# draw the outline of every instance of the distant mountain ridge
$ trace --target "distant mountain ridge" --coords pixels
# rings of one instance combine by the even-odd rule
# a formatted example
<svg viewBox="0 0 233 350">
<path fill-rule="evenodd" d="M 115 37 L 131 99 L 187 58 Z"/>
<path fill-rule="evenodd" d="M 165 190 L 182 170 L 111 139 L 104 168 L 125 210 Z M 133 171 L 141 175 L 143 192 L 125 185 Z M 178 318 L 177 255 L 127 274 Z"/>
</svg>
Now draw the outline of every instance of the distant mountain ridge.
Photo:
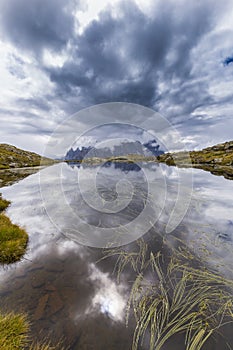
<svg viewBox="0 0 233 350">
<path fill-rule="evenodd" d="M 18 148 L 14 146 L 7 144 L 0 144 L 0 169 L 20 168 L 25 167 L 30 167 L 44 165 L 49 165 L 54 163 L 55 161 L 49 158 L 43 157 L 33 152 L 26 151 Z"/>
<path fill-rule="evenodd" d="M 132 155 L 157 156 L 161 155 L 165 152 L 160 149 L 160 145 L 154 139 L 142 144 L 140 141 L 125 141 L 117 145 L 112 146 L 114 147 L 110 147 L 96 148 L 95 146 L 91 146 L 85 147 L 86 146 L 79 147 L 75 150 L 72 148 L 68 150 L 63 160 L 70 161 L 80 161 L 86 157 L 91 158 L 107 158 L 123 156 Z"/>
<path fill-rule="evenodd" d="M 174 166 L 186 168 L 197 168 L 208 171 L 215 175 L 223 176 L 227 179 L 233 180 L 233 141 L 229 141 L 208 147 L 198 151 L 163 152 L 155 140 L 152 140 L 147 143 L 143 144 L 138 141 L 127 144 L 129 145 L 124 144 L 119 147 L 114 148 L 112 153 L 109 148 L 96 150 L 95 148 L 89 147 L 83 147 L 80 149 L 74 150 L 71 148 L 66 155 L 66 161 L 72 164 L 72 160 L 80 161 L 84 157 L 86 156 L 85 163 L 90 164 L 97 164 L 103 162 L 125 163 L 126 165 L 130 165 L 136 162 L 160 163 L 164 163 L 170 166 Z M 149 154 L 146 153 L 148 150 Z"/>
</svg>

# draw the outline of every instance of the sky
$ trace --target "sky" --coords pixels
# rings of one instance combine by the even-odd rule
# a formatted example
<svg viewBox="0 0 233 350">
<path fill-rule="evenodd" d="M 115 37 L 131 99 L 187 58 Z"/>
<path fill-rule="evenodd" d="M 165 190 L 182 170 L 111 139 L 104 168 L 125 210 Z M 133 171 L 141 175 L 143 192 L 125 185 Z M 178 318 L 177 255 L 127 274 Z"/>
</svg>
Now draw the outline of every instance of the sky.
<svg viewBox="0 0 233 350">
<path fill-rule="evenodd" d="M 128 102 L 148 107 L 161 114 L 178 130 L 185 149 L 199 149 L 224 141 L 233 140 L 233 47 L 233 5 L 232 1 L 217 2 L 213 0 L 198 1 L 170 0 L 127 0 L 123 1 L 93 0 L 0 0 L 0 143 L 9 143 L 27 150 L 43 153 L 53 131 L 70 116 L 87 107 L 108 102 Z M 113 121 L 109 116 L 109 124 Z"/>
</svg>

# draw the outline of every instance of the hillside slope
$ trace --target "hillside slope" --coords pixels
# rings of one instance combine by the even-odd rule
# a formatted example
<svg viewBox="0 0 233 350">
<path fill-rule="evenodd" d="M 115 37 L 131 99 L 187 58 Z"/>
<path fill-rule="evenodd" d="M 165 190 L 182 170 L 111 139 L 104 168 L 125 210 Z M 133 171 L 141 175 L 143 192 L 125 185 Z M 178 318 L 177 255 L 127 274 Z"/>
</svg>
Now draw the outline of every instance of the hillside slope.
<svg viewBox="0 0 233 350">
<path fill-rule="evenodd" d="M 18 148 L 14 146 L 6 144 L 0 144 L 0 169 L 19 168 L 26 167 L 30 167 L 42 165 L 46 165 L 53 164 L 55 161 L 51 159 L 43 157 L 33 152 L 26 151 Z"/>
<path fill-rule="evenodd" d="M 216 175 L 222 175 L 226 178 L 233 179 L 233 141 L 229 141 L 224 143 L 218 144 L 211 147 L 206 148 L 199 151 L 187 151 L 172 153 L 166 153 L 158 157 L 158 161 L 165 163 L 168 165 L 175 165 L 179 167 L 190 167 L 190 166 L 208 171 Z"/>
</svg>

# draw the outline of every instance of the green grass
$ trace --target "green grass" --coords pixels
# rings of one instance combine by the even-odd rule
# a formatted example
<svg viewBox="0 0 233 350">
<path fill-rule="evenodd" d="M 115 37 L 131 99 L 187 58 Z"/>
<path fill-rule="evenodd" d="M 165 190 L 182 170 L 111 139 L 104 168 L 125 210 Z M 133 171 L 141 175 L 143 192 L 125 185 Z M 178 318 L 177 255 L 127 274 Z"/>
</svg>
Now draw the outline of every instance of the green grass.
<svg viewBox="0 0 233 350">
<path fill-rule="evenodd" d="M 8 201 L 4 199 L 2 199 L 1 193 L 0 195 L 0 213 L 6 209 L 10 204 L 10 201 Z"/>
<path fill-rule="evenodd" d="M 31 340 L 30 331 L 30 324 L 25 314 L 21 314 L 9 313 L 4 314 L 0 313 L 0 349 L 3 350 L 60 350 L 64 349 L 59 341 L 56 345 L 52 345 L 49 341 L 44 341 L 43 343 Z"/>
<path fill-rule="evenodd" d="M 28 240 L 28 236 L 25 230 L 22 229 L 18 226 L 11 223 L 10 219 L 3 214 L 0 214 L 0 263 L 5 263 L 9 264 L 18 261 L 23 256 L 26 250 Z"/>
<path fill-rule="evenodd" d="M 186 166 L 196 165 L 215 165 L 224 167 L 225 166 L 233 166 L 233 141 L 209 147 L 199 151 L 185 151 L 170 153 L 165 153 L 159 156 L 157 161 L 166 163 L 168 165 Z M 231 147 L 227 149 L 225 148 L 227 144 L 231 144 Z"/>
<path fill-rule="evenodd" d="M 28 239 L 28 235 L 25 230 L 14 224 L 10 220 L 2 211 L 6 209 L 9 206 L 10 202 L 3 199 L 0 194 L 0 263 L 9 264 L 18 261 L 25 253 L 27 245 Z"/>
<path fill-rule="evenodd" d="M 54 345 L 50 344 L 52 343 L 48 341 L 48 342 L 42 344 L 38 342 L 31 344 L 29 348 L 27 349 L 30 350 L 64 350 L 64 349 L 61 344 L 60 341 L 58 344 Z"/>
<path fill-rule="evenodd" d="M 33 152 L 26 151 L 18 148 L 14 146 L 6 144 L 0 144 L 0 169 L 18 168 L 25 167 L 30 167 L 44 165 L 50 165 L 57 162 L 53 160 L 45 157 L 43 157 Z"/>
<path fill-rule="evenodd" d="M 185 151 L 170 153 L 165 153 L 157 157 L 158 161 L 166 164 L 170 166 L 174 166 L 187 168 L 189 167 L 201 169 L 205 171 L 208 171 L 215 175 L 219 176 L 223 176 L 227 179 L 233 180 L 233 141 L 227 142 L 200 150 L 201 151 Z"/>
<path fill-rule="evenodd" d="M 26 319 L 25 315 L 11 313 L 3 315 L 4 314 L 0 313 L 0 349 L 5 350 L 23 349 L 23 348 L 27 342 L 27 335 L 29 328 L 29 324 Z"/>
</svg>

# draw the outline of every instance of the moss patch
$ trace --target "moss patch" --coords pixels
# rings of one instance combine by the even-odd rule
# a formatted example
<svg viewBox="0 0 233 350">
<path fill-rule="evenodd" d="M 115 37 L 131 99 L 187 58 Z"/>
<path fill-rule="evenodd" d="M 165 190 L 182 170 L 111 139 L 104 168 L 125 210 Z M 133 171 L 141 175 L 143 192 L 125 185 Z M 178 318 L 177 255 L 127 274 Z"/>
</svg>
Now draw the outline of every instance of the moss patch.
<svg viewBox="0 0 233 350">
<path fill-rule="evenodd" d="M 25 253 L 27 245 L 28 240 L 28 236 L 25 230 L 14 224 L 10 220 L 4 213 L 0 213 L 0 259 L 0 263 L 4 263 L 9 264 L 18 261 Z M 9 206 L 10 202 L 3 199 L 0 195 L 0 212 L 4 210 Z"/>
<path fill-rule="evenodd" d="M 2 199 L 1 193 L 0 195 L 0 213 L 6 209 L 10 204 L 10 201 L 8 201 L 4 199 Z"/>
<path fill-rule="evenodd" d="M 28 236 L 25 230 L 22 229 L 16 225 L 12 224 L 9 218 L 4 215 L 5 214 L 0 214 L 0 263 L 11 263 L 19 260 L 24 254 L 26 250 L 28 240 Z"/>
</svg>

